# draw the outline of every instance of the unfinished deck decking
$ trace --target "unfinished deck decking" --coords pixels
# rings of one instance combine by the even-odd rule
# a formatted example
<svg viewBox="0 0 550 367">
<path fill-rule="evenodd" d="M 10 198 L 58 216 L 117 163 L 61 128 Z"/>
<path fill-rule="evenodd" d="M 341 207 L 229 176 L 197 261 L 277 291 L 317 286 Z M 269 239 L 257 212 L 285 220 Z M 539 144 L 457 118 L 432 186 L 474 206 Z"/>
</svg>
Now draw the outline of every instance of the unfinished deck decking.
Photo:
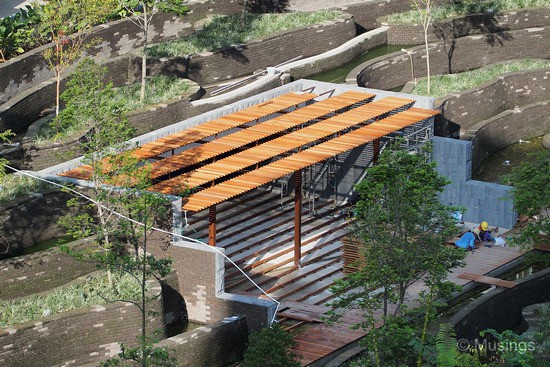
<svg viewBox="0 0 550 367">
<path fill-rule="evenodd" d="M 360 311 L 350 312 L 338 323 L 329 325 L 324 322 L 323 317 L 328 308 L 325 304 L 333 298 L 329 288 L 335 280 L 344 277 L 342 242 L 347 233 L 345 209 L 334 206 L 331 201 L 321 201 L 317 204 L 315 213 L 310 213 L 305 202 L 303 208 L 302 262 L 300 267 L 294 266 L 292 253 L 293 241 L 293 198 L 284 196 L 263 187 L 221 205 L 218 226 L 218 246 L 226 248 L 226 254 L 236 263 L 263 289 L 282 304 L 277 319 L 288 330 L 303 330 L 295 335 L 296 346 L 294 352 L 302 356 L 302 364 L 306 366 L 333 353 L 365 336 L 362 330 L 351 330 L 350 326 L 362 320 Z M 462 286 L 472 281 L 458 277 L 463 273 L 485 274 L 512 261 L 522 255 L 520 250 L 513 248 L 492 247 L 479 249 L 467 255 L 465 267 L 453 270 L 449 278 Z M 225 288 L 227 292 L 263 298 L 262 293 L 233 267 L 228 263 L 226 267 Z M 207 212 L 191 214 L 185 235 L 203 240 L 208 237 Z M 421 287 L 412 288 L 409 297 L 414 298 Z"/>
</svg>

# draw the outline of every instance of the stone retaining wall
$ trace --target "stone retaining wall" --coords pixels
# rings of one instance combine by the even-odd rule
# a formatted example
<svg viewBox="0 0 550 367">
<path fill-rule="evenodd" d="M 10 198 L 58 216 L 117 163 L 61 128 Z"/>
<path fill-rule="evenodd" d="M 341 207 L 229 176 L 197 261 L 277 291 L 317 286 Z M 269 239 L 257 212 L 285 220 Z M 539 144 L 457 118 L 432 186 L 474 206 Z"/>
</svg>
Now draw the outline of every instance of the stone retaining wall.
<svg viewBox="0 0 550 367">
<path fill-rule="evenodd" d="M 114 356 L 119 352 L 119 342 L 131 345 L 136 345 L 136 338 L 140 333 L 141 315 L 137 307 L 131 303 L 117 302 L 103 306 L 95 306 L 90 309 L 82 309 L 64 312 L 43 318 L 39 321 L 21 324 L 5 329 L 0 329 L 0 365 L 14 367 L 34 367 L 72 365 L 80 365 Z M 165 327 L 162 315 L 162 300 L 157 300 L 150 303 L 150 310 L 159 312 L 159 316 L 147 316 L 149 331 L 160 330 L 161 337 L 165 332 Z"/>
<path fill-rule="evenodd" d="M 528 139 L 543 135 L 550 132 L 550 100 L 543 102 L 539 102 L 509 110 L 473 126 L 466 133 L 464 138 L 471 140 L 473 144 L 472 165 L 472 169 L 475 171 L 482 161 L 487 156 L 517 142 L 521 139 Z"/>
<path fill-rule="evenodd" d="M 550 281 L 550 267 L 517 282 L 518 284 L 513 288 L 508 289 L 504 288 L 499 288 L 481 296 L 474 301 L 467 305 L 451 318 L 449 322 L 454 325 L 457 336 L 457 339 L 467 339 L 470 343 L 470 345 L 474 345 L 475 339 L 480 339 L 479 332 L 488 328 L 492 328 L 499 332 L 509 329 L 513 329 L 522 324 L 523 321 L 522 310 L 529 305 L 550 302 L 550 287 L 547 286 Z"/>
<path fill-rule="evenodd" d="M 67 208 L 66 203 L 71 197 L 69 194 L 61 192 L 58 190 L 48 190 L 37 193 L 28 194 L 5 203 L 0 204 L 0 221 L 3 225 L 0 228 L 0 232 L 8 241 L 14 254 L 24 248 L 29 247 L 41 241 L 59 237 L 67 233 L 57 222 L 62 216 L 72 213 L 76 213 L 76 208 Z"/>
<path fill-rule="evenodd" d="M 223 367 L 230 366 L 242 360 L 248 339 L 247 318 L 235 316 L 219 322 L 203 327 L 197 328 L 190 332 L 172 337 L 162 341 L 157 345 L 166 347 L 173 352 L 173 356 L 177 359 L 177 365 L 180 367 Z"/>
<path fill-rule="evenodd" d="M 474 88 L 447 96 L 436 101 L 436 105 L 441 106 L 441 110 L 446 119 L 461 126 L 462 133 L 465 133 L 476 124 L 508 110 L 512 110 L 517 107 L 541 101 L 550 100 L 550 69 L 537 69 L 505 74 Z"/>
<path fill-rule="evenodd" d="M 210 324 L 221 321 L 226 317 L 237 315 L 246 317 L 249 331 L 255 331 L 267 326 L 272 317 L 276 306 L 274 302 L 270 301 L 225 293 L 224 282 L 225 267 L 223 257 L 207 245 L 180 241 L 164 250 L 158 245 L 150 247 L 151 252 L 158 257 L 169 257 L 173 259 L 172 267 L 179 280 L 179 291 L 185 300 L 188 316 L 190 320 L 201 323 Z"/>
<path fill-rule="evenodd" d="M 539 58 L 550 59 L 550 49 L 546 43 L 550 35 L 550 27 L 539 27 L 505 32 L 500 34 L 468 36 L 457 39 L 451 44 L 441 42 L 430 44 L 431 75 L 455 73 L 480 67 L 494 63 L 520 58 Z M 357 76 L 357 85 L 364 87 L 388 90 L 401 87 L 411 79 L 411 62 L 409 56 L 402 52 L 397 52 L 368 61 L 362 65 L 362 70 Z M 414 65 L 414 75 L 418 78 L 426 76 L 425 50 L 423 46 L 418 46 L 410 49 Z"/>
<path fill-rule="evenodd" d="M 339 46 L 356 36 L 356 32 L 353 17 L 349 14 L 345 14 L 339 19 L 284 32 L 276 35 L 255 39 L 245 44 L 227 47 L 217 51 L 192 55 L 188 58 L 166 58 L 149 60 L 150 75 L 167 75 L 188 78 L 202 85 L 223 81 L 251 74 L 257 70 L 276 65 L 298 56 L 308 57 L 322 53 Z M 134 60 L 133 65 L 136 66 L 132 71 L 135 76 L 141 75 L 141 67 L 140 60 Z"/>
<path fill-rule="evenodd" d="M 477 14 L 450 18 L 436 23 L 430 27 L 428 35 L 428 42 L 434 42 L 445 40 L 450 42 L 454 39 L 471 35 L 497 33 L 527 28 L 540 27 L 546 27 L 550 22 L 550 7 L 534 8 L 501 13 L 483 14 Z M 403 24 L 389 23 L 384 17 L 377 19 L 382 26 L 388 27 L 388 44 L 403 45 L 416 45 L 424 43 L 424 32 L 422 24 Z"/>
<path fill-rule="evenodd" d="M 78 261 L 56 247 L 51 249 L 31 254 L 3 260 L 0 261 L 0 284 L 2 284 L 1 299 L 6 300 L 28 296 L 35 293 L 39 293 L 56 287 L 71 281 L 79 277 L 90 273 L 96 270 L 95 264 Z M 79 240 L 70 245 L 78 248 L 85 246 L 86 240 Z"/>
</svg>

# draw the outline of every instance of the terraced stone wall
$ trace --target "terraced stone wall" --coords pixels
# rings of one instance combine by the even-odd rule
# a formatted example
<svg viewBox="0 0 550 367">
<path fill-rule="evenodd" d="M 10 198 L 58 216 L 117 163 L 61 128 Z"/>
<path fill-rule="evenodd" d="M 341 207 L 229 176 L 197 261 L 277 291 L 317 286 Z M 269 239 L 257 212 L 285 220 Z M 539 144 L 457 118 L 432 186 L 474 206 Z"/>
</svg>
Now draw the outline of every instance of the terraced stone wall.
<svg viewBox="0 0 550 367">
<path fill-rule="evenodd" d="M 494 63 L 520 58 L 539 58 L 550 59 L 550 49 L 546 43 L 550 35 L 550 26 L 512 31 L 499 34 L 469 36 L 456 39 L 452 46 L 443 42 L 431 44 L 430 58 L 431 74 L 433 75 L 454 73 L 477 68 Z M 371 60 L 365 63 L 362 70 L 357 77 L 358 86 L 388 90 L 401 87 L 411 79 L 411 62 L 409 56 L 402 52 L 397 52 Z M 423 46 L 411 47 L 414 70 L 414 75 L 418 78 L 426 76 L 426 69 L 425 52 Z"/>
<path fill-rule="evenodd" d="M 307 57 L 319 54 L 339 46 L 353 38 L 356 34 L 354 19 L 350 14 L 345 14 L 342 18 L 332 21 L 305 27 L 275 35 L 253 40 L 243 45 L 237 45 L 212 52 L 206 52 L 185 58 L 166 58 L 149 61 L 150 75 L 170 75 L 188 78 L 202 85 L 218 82 L 247 75 L 264 68 L 277 65 L 298 56 Z M 141 63 L 140 59 L 134 59 L 132 73 L 136 79 L 141 75 Z"/>
<path fill-rule="evenodd" d="M 152 43 L 189 34 L 194 31 L 194 23 L 211 14 L 229 14 L 236 13 L 242 10 L 242 6 L 238 0 L 207 0 L 193 2 L 187 15 L 180 17 L 169 14 L 158 14 L 153 18 L 153 22 L 149 32 L 150 42 Z M 0 65 L 0 104 L 4 103 L 27 89 L 32 87 L 53 77 L 53 73 L 47 68 L 43 61 L 42 52 L 50 46 L 46 45 L 38 49 L 29 52 L 19 57 L 14 58 Z M 128 18 L 96 27 L 93 34 L 93 38 L 97 38 L 101 41 L 90 49 L 89 53 L 100 60 L 123 55 L 142 46 L 142 31 Z"/>
<path fill-rule="evenodd" d="M 50 249 L 27 255 L 19 256 L 14 258 L 6 259 L 0 261 L 0 284 L 2 284 L 2 290 L 0 294 L 1 299 L 6 300 L 28 296 L 35 293 L 43 292 L 66 283 L 96 270 L 95 265 L 91 263 L 87 263 L 78 261 L 64 252 L 56 248 Z M 72 245 L 78 248 L 85 245 L 85 241 L 78 241 Z"/>
<path fill-rule="evenodd" d="M 514 30 L 547 26 L 550 21 L 550 7 L 544 8 L 533 8 L 509 12 L 485 14 L 477 14 L 460 17 L 453 17 L 437 23 L 430 27 L 428 32 L 428 41 L 432 42 L 445 41 L 450 42 L 454 39 L 471 35 L 506 32 Z M 412 45 L 423 44 L 424 40 L 424 31 L 421 24 L 401 24 L 389 23 L 383 18 L 379 18 L 378 20 L 382 26 L 388 27 L 388 44 L 405 45 Z"/>
<path fill-rule="evenodd" d="M 77 212 L 66 207 L 66 203 L 71 197 L 71 196 L 58 190 L 49 190 L 36 193 L 29 194 L 5 203 L 0 204 L 0 222 L 2 225 L 0 228 L 0 234 L 10 243 L 11 251 L 16 252 L 24 248 L 29 247 L 38 242 L 58 237 L 67 233 L 57 222 L 64 215 Z"/>
<path fill-rule="evenodd" d="M 136 338 L 140 332 L 140 313 L 137 307 L 130 303 L 124 302 L 117 302 L 103 306 L 95 306 L 89 309 L 82 309 L 65 312 L 45 317 L 39 321 L 21 324 L 5 329 L 0 329 L 0 365 L 15 367 L 35 367 L 69 365 L 81 365 L 115 356 L 119 350 L 119 342 L 135 346 Z M 162 307 L 161 300 L 151 301 L 150 309 L 159 312 L 159 316 L 148 316 L 147 321 L 149 330 L 160 330 L 161 335 L 165 333 L 165 327 L 162 315 Z"/>
</svg>

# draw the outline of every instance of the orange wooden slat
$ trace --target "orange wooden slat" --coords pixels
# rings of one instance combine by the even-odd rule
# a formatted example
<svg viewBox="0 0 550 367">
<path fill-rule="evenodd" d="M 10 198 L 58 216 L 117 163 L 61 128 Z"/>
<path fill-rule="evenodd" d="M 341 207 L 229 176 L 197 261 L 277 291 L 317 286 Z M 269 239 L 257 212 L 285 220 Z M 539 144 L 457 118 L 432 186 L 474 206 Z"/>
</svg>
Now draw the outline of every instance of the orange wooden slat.
<svg viewBox="0 0 550 367">
<path fill-rule="evenodd" d="M 393 105 L 388 103 L 385 99 L 369 103 L 328 119 L 298 130 L 276 139 L 249 149 L 245 151 L 198 169 L 197 172 L 208 167 L 214 169 L 219 164 L 231 162 L 234 166 L 233 172 L 237 172 L 245 168 L 250 166 L 250 162 L 241 162 L 238 158 L 243 157 L 257 158 L 254 163 L 259 163 L 269 158 L 275 157 L 279 155 L 300 147 L 304 145 L 329 136 L 340 131 L 357 125 L 413 103 L 413 100 L 392 97 Z M 176 177 L 155 185 L 152 190 L 159 190 L 163 192 L 167 186 L 173 185 L 177 187 L 183 185 L 182 178 Z M 220 173 L 219 179 L 227 173 Z M 380 110 L 380 105 L 387 106 Z M 206 180 L 203 184 L 207 184 Z"/>
<path fill-rule="evenodd" d="M 372 99 L 375 95 L 367 93 L 346 92 L 342 94 L 290 112 L 287 114 L 277 117 L 207 143 L 197 147 L 192 148 L 181 153 L 158 161 L 152 164 L 152 178 L 157 178 L 174 171 L 177 169 L 182 169 L 196 163 L 210 159 L 234 149 L 253 143 L 277 133 L 282 132 L 298 125 L 309 122 L 341 109 L 349 107 L 354 104 Z M 180 156 L 188 157 L 194 155 L 193 159 L 183 160 L 179 160 Z M 166 163 L 175 161 L 179 163 L 175 166 L 166 166 Z M 329 104 L 333 106 L 323 108 Z"/>
<path fill-rule="evenodd" d="M 139 159 L 147 159 L 169 151 L 192 143 L 239 126 L 276 113 L 297 105 L 314 99 L 318 95 L 310 93 L 304 93 L 290 92 L 267 101 L 244 109 L 235 113 L 224 116 L 219 118 L 162 138 L 157 139 L 152 142 L 146 143 L 132 152 L 132 156 Z M 74 169 L 63 173 L 64 177 L 73 177 Z M 79 176 L 83 176 L 80 172 Z"/>
<path fill-rule="evenodd" d="M 250 182 L 255 184 L 259 187 L 267 183 L 282 177 L 296 170 L 305 168 L 311 165 L 322 161 L 330 157 L 344 152 L 372 141 L 372 134 L 364 134 L 365 131 L 369 131 L 370 125 L 366 126 L 333 139 L 329 141 L 295 154 L 289 157 L 283 158 L 276 162 L 269 164 L 254 171 L 238 176 L 238 180 L 242 182 Z M 226 188 L 232 186 L 238 186 L 234 183 L 235 178 L 194 194 L 189 197 L 184 207 L 185 210 L 197 211 L 205 209 L 209 206 L 204 206 L 204 198 L 209 196 L 212 193 L 216 193 L 216 197 L 211 200 L 210 206 L 214 205 L 246 192 L 250 190 L 250 184 L 240 192 L 235 195 L 234 191 L 229 192 Z M 408 125 L 423 121 L 434 116 L 440 112 L 433 110 L 416 110 L 412 112 L 416 116 L 414 120 L 409 119 L 410 115 L 408 110 L 386 118 L 396 122 L 399 116 L 404 117 Z M 381 124 L 387 119 L 383 119 L 376 124 Z M 331 153 L 326 153 L 325 147 Z"/>
</svg>

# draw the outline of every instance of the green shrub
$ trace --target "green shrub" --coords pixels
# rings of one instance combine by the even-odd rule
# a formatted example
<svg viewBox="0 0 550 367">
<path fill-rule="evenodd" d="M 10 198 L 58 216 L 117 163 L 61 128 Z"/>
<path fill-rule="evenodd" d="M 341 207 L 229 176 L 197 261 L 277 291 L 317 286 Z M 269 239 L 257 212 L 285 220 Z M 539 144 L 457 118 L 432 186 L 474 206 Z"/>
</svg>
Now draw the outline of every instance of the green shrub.
<svg viewBox="0 0 550 367">
<path fill-rule="evenodd" d="M 18 324 L 39 319 L 49 315 L 65 311 L 77 309 L 110 302 L 118 299 L 131 300 L 138 299 L 140 292 L 140 288 L 134 277 L 128 274 L 113 274 L 113 289 L 109 285 L 108 277 L 106 273 L 101 273 L 88 276 L 85 283 L 60 287 L 47 294 L 39 295 L 34 295 L 21 299 L 10 301 L 0 300 L 0 328 L 5 328 Z"/>
<path fill-rule="evenodd" d="M 20 12 L 10 17 L 7 17 L 0 19 L 0 62 L 3 62 L 26 51 L 34 46 L 36 38 L 33 36 L 34 30 L 34 26 L 39 22 L 39 18 L 34 9 L 27 5 L 26 9 L 21 9 Z"/>
<path fill-rule="evenodd" d="M 301 366 L 296 356 L 291 350 L 294 344 L 293 337 L 281 327 L 277 324 L 273 324 L 271 328 L 267 327 L 258 332 L 250 334 L 248 346 L 245 352 L 243 361 L 240 367 L 297 367 Z"/>
<path fill-rule="evenodd" d="M 203 29 L 189 36 L 176 40 L 155 45 L 148 49 L 148 55 L 155 57 L 180 57 L 205 51 L 213 51 L 229 45 L 244 43 L 252 39 L 258 38 L 287 30 L 336 19 L 342 14 L 338 11 L 330 10 L 324 10 L 319 12 L 309 13 L 262 14 L 247 14 L 244 22 L 240 14 L 225 16 L 214 16 L 205 24 Z"/>
</svg>

